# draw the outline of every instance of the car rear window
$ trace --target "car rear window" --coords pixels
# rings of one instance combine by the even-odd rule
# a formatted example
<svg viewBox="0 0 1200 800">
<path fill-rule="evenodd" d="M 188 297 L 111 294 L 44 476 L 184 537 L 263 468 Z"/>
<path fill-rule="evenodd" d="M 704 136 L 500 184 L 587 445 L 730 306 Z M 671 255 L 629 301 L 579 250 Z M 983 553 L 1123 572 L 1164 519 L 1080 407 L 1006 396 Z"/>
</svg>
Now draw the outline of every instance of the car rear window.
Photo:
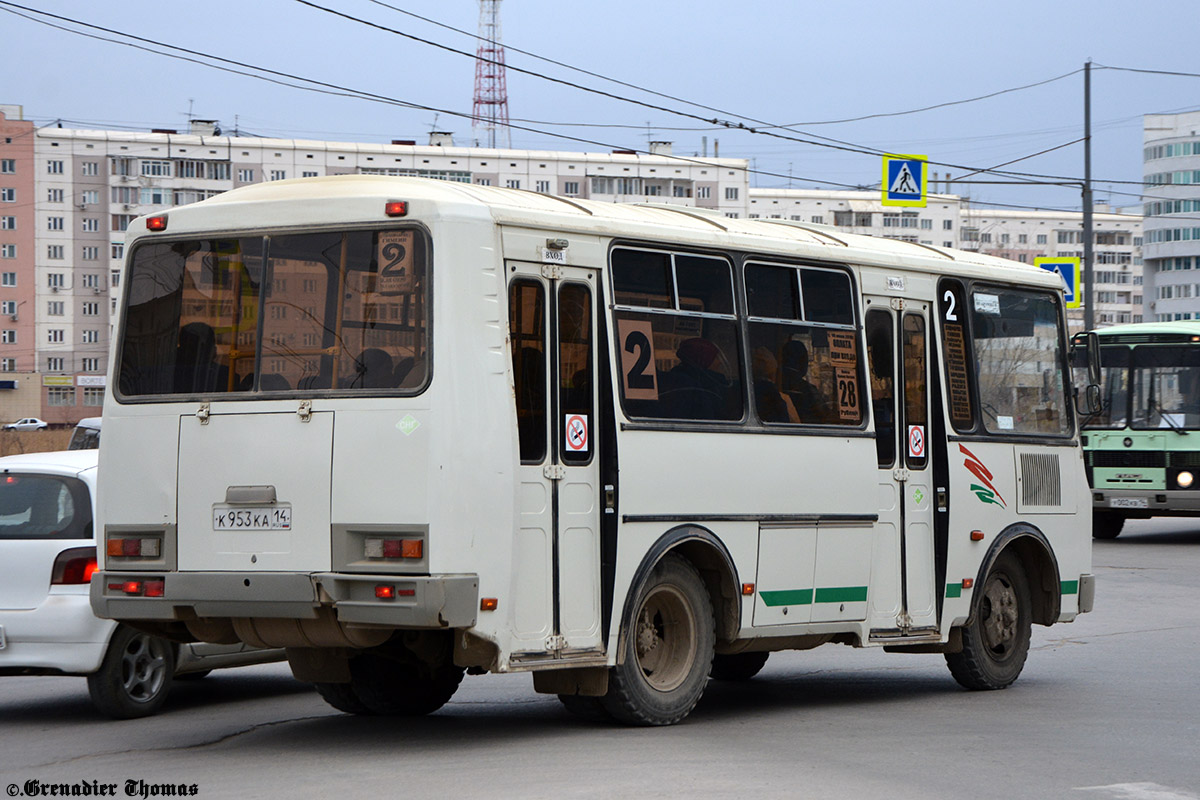
<svg viewBox="0 0 1200 800">
<path fill-rule="evenodd" d="M 27 473 L 0 473 L 0 539 L 90 539 L 93 535 L 93 524 L 88 487 L 77 478 Z"/>
</svg>

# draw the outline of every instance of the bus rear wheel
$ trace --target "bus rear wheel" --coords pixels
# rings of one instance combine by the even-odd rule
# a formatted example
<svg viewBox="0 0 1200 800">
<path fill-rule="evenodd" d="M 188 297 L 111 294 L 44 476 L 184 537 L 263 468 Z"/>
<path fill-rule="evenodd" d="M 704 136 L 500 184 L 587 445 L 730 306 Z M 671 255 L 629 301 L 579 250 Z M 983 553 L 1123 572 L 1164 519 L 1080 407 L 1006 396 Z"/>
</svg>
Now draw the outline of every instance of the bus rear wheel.
<svg viewBox="0 0 1200 800">
<path fill-rule="evenodd" d="M 1093 512 L 1093 538 L 1103 540 L 1109 540 L 1117 538 L 1122 531 L 1125 519 L 1122 515 L 1109 512 Z"/>
<path fill-rule="evenodd" d="M 465 670 L 450 663 L 429 664 L 408 653 L 390 654 L 364 653 L 350 661 L 351 683 L 336 685 L 351 688 L 351 694 L 337 693 L 336 699 L 345 701 L 352 696 L 371 714 L 401 716 L 419 716 L 429 714 L 439 709 L 449 701 L 462 681 Z M 318 687 L 323 697 L 335 707 L 361 714 L 354 702 L 345 703 L 347 707 L 339 705 Z"/>
<path fill-rule="evenodd" d="M 691 563 L 677 555 L 667 555 L 656 565 L 639 590 L 632 617 L 625 626 L 625 659 L 612 670 L 604 706 L 615 720 L 632 725 L 659 726 L 677 723 L 690 713 L 703 694 L 712 662 L 715 637 L 712 604 L 700 575 Z"/>
<path fill-rule="evenodd" d="M 962 652 L 945 654 L 945 659 L 955 680 L 965 688 L 975 690 L 1003 689 L 1015 681 L 1021 672 L 1029 649 L 1031 634 L 1031 596 L 1025 571 L 1011 551 L 1001 555 L 992 566 L 980 590 L 971 622 L 962 629 Z"/>
</svg>

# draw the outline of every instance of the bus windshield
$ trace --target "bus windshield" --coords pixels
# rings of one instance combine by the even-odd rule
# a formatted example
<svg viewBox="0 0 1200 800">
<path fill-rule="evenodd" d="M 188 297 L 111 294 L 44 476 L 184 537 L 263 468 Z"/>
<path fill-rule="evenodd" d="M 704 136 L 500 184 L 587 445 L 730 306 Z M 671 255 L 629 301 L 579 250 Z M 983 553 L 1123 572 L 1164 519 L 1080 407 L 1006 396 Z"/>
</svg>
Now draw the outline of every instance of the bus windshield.
<svg viewBox="0 0 1200 800">
<path fill-rule="evenodd" d="M 427 249 L 423 233 L 414 229 L 332 232 L 155 242 L 140 245 L 132 255 L 118 381 L 121 397 L 227 394 L 249 398 L 263 392 L 396 390 L 413 395 L 426 385 L 428 348 Z"/>
<path fill-rule="evenodd" d="M 1160 346 L 1135 347 L 1132 353 L 1132 404 L 1131 427 L 1137 429 L 1200 429 L 1200 348 L 1192 346 Z"/>
<path fill-rule="evenodd" d="M 1126 427 L 1128 416 L 1130 349 L 1126 346 L 1109 346 L 1101 348 L 1101 408 L 1097 413 L 1084 418 L 1083 428 L 1113 428 L 1118 429 Z M 1077 362 L 1074 371 L 1077 385 L 1086 385 L 1087 381 L 1084 355 L 1081 350 L 1077 355 Z"/>
</svg>

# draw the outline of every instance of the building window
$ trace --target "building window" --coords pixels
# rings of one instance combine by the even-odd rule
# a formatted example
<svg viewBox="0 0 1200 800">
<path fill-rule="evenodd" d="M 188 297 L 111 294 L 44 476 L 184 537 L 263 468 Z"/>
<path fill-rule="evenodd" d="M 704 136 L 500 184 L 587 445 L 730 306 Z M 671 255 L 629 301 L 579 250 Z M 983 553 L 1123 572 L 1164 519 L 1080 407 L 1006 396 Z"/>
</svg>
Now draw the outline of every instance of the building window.
<svg viewBox="0 0 1200 800">
<path fill-rule="evenodd" d="M 243 183 L 250 183 L 254 181 L 255 170 L 246 168 L 248 169 L 239 169 L 237 172 L 237 181 Z"/>
<path fill-rule="evenodd" d="M 0 202 L 16 202 L 16 190 L 13 188 L 0 188 Z"/>
<path fill-rule="evenodd" d="M 99 200 L 99 190 L 88 190 L 81 193 L 81 203 L 91 205 L 98 204 Z"/>
<path fill-rule="evenodd" d="M 4 244 L 0 246 L 0 258 L 13 259 L 17 257 L 17 244 Z"/>
<path fill-rule="evenodd" d="M 99 224 L 99 220 L 96 218 L 84 218 L 81 222 L 81 230 L 86 233 L 91 232 L 99 232 L 100 229 Z"/>
<path fill-rule="evenodd" d="M 4 358 L 0 360 L 0 372 L 16 372 L 16 360 L 12 358 Z"/>
<path fill-rule="evenodd" d="M 739 191 L 737 187 L 726 187 L 725 192 L 725 200 L 737 200 L 739 195 Z"/>
<path fill-rule="evenodd" d="M 94 261 L 99 260 L 99 256 L 100 248 L 96 246 L 84 246 L 82 249 L 82 260 L 87 261 Z"/>
<path fill-rule="evenodd" d="M 810 217 L 810 222 L 814 224 L 824 224 L 824 219 L 823 215 L 814 215 Z"/>
<path fill-rule="evenodd" d="M 82 279 L 82 283 L 85 288 L 100 288 L 100 276 L 97 274 L 85 274 Z"/>
<path fill-rule="evenodd" d="M 49 288 L 56 289 L 60 289 L 64 287 L 64 273 L 49 273 L 47 277 L 47 284 Z"/>
<path fill-rule="evenodd" d="M 14 216 L 2 216 L 0 219 L 0 230 L 15 230 L 17 226 L 17 218 Z"/>
<path fill-rule="evenodd" d="M 268 181 L 274 181 L 285 180 L 287 176 L 286 174 L 286 170 L 270 170 Z"/>
<path fill-rule="evenodd" d="M 123 259 L 124 246 L 124 242 L 111 242 L 111 259 Z"/>
<path fill-rule="evenodd" d="M 226 181 L 230 179 L 231 171 L 231 164 L 228 162 L 207 162 L 206 178 L 209 180 L 215 180 Z"/>
<path fill-rule="evenodd" d="M 711 195 L 711 187 L 707 186 L 703 186 L 701 187 L 697 187 L 696 191 L 696 195 L 697 199 L 710 199 Z"/>
<path fill-rule="evenodd" d="M 47 306 L 47 314 L 51 316 L 63 316 L 64 312 L 64 301 L 48 301 Z"/>
<path fill-rule="evenodd" d="M 75 391 L 74 387 L 48 387 L 47 392 L 47 400 L 49 406 L 75 406 Z"/>
<path fill-rule="evenodd" d="M 47 218 L 47 230 L 52 231 L 62 231 L 64 228 L 64 218 L 59 216 L 52 216 Z"/>
<path fill-rule="evenodd" d="M 129 225 L 135 217 L 129 214 L 114 214 L 112 217 L 112 226 L 111 230 L 116 231 L 126 231 Z"/>
<path fill-rule="evenodd" d="M 64 173 L 64 164 L 62 160 L 49 160 L 47 163 L 47 174 L 60 175 Z"/>
<path fill-rule="evenodd" d="M 318 177 L 318 172 L 314 171 L 302 171 L 302 178 L 309 178 Z"/>
<path fill-rule="evenodd" d="M 87 177 L 93 177 L 98 176 L 99 173 L 97 161 L 85 161 L 81 163 L 81 175 Z"/>
<path fill-rule="evenodd" d="M 949 219 L 945 219 L 943 222 L 943 230 L 953 230 L 953 220 Z"/>
<path fill-rule="evenodd" d="M 60 372 L 64 371 L 64 359 L 61 357 L 49 357 L 47 360 L 47 371 L 52 372 Z"/>
<path fill-rule="evenodd" d="M 83 387 L 83 406 L 90 406 L 99 407 L 103 405 L 104 393 L 104 389 L 97 387 Z"/>
<path fill-rule="evenodd" d="M 7 287 L 17 287 L 17 272 L 5 272 L 0 274 L 0 286 Z"/>
<path fill-rule="evenodd" d="M 12 315 L 17 313 L 17 301 L 13 300 L 0 301 L 0 314 L 5 315 Z"/>
<path fill-rule="evenodd" d="M 15 174 L 15 159 L 0 159 L 0 174 Z"/>
<path fill-rule="evenodd" d="M 111 270 L 111 286 L 114 288 L 118 287 L 120 283 L 121 274 L 119 270 Z"/>
<path fill-rule="evenodd" d="M 95 357 L 86 357 L 82 359 L 82 371 L 87 372 L 96 372 L 100 371 L 100 359 Z"/>
<path fill-rule="evenodd" d="M 505 184 L 506 188 L 516 189 L 520 189 L 521 187 L 519 179 L 506 179 Z"/>
<path fill-rule="evenodd" d="M 17 330 L 6 329 L 1 331 L 0 332 L 0 343 L 5 344 L 17 344 Z"/>
<path fill-rule="evenodd" d="M 50 329 L 47 333 L 47 339 L 48 343 L 62 343 L 65 341 L 64 336 L 64 329 Z"/>
<path fill-rule="evenodd" d="M 86 302 L 82 304 L 82 316 L 98 316 L 99 312 L 100 304 L 96 302 Z"/>
<path fill-rule="evenodd" d="M 65 249 L 63 245 L 47 245 L 47 258 L 51 260 L 60 260 L 64 259 Z"/>
<path fill-rule="evenodd" d="M 172 177 L 172 166 L 170 161 L 160 160 L 143 160 L 141 163 L 141 175 L 151 177 Z"/>
<path fill-rule="evenodd" d="M 919 220 L 921 230 L 932 230 L 933 226 L 933 219 L 923 218 Z"/>
<path fill-rule="evenodd" d="M 550 181 L 546 180 L 537 180 L 536 183 L 536 191 L 540 193 L 544 193 L 548 194 L 550 191 Z"/>
<path fill-rule="evenodd" d="M 491 186 L 491 181 L 487 178 L 477 178 L 475 181 L 476 185 L 485 186 Z"/>
<path fill-rule="evenodd" d="M 1036 243 L 1041 245 L 1047 244 L 1047 234 L 1039 234 L 1036 238 Z"/>
<path fill-rule="evenodd" d="M 1018 244 L 1028 244 L 1028 234 L 1018 234 Z"/>
<path fill-rule="evenodd" d="M 62 189 L 50 188 L 47 193 L 47 202 L 56 204 L 64 202 L 64 190 Z"/>
<path fill-rule="evenodd" d="M 570 196 L 577 196 L 579 193 L 579 182 L 575 181 L 566 181 L 564 184 L 564 194 Z"/>
</svg>

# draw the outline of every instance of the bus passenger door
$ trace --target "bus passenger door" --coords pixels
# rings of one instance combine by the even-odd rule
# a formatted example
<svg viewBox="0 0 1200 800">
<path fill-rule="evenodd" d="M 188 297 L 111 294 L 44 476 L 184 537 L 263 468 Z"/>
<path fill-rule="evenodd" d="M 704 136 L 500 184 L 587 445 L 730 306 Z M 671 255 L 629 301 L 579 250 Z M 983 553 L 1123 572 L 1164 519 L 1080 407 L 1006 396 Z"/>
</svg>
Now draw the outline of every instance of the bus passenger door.
<svg viewBox="0 0 1200 800">
<path fill-rule="evenodd" d="M 600 459 L 597 452 L 598 432 L 596 361 L 597 322 L 595 308 L 596 272 L 581 268 L 556 266 L 552 277 L 545 277 L 540 265 L 509 262 L 509 317 L 520 456 L 517 502 L 518 522 L 513 551 L 513 660 L 536 660 L 602 651 L 600 572 Z"/>
<path fill-rule="evenodd" d="M 879 474 L 879 520 L 872 555 L 874 564 L 869 615 L 872 640 L 932 636 L 937 634 L 933 520 L 934 496 L 929 441 L 930 429 L 928 304 L 911 301 L 901 302 L 879 297 L 868 299 L 866 330 Z"/>
</svg>

